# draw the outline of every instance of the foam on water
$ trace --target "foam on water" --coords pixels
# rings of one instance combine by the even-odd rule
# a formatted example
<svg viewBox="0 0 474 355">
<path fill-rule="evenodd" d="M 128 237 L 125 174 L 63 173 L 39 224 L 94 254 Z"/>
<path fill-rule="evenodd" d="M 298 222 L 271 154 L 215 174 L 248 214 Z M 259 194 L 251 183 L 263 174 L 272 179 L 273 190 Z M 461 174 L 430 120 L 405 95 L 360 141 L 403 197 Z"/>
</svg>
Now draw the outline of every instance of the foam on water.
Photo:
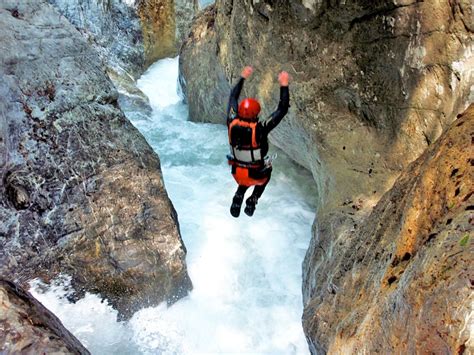
<svg viewBox="0 0 474 355">
<path fill-rule="evenodd" d="M 199 4 L 201 9 L 215 2 L 214 0 L 199 0 Z"/>
<path fill-rule="evenodd" d="M 314 185 L 309 174 L 294 164 L 280 152 L 275 164 L 272 179 L 257 207 L 254 217 L 250 218 L 243 213 L 238 220 L 230 216 L 229 208 L 236 186 L 225 159 L 228 150 L 226 129 L 224 125 L 197 124 L 187 120 L 187 106 L 183 104 L 177 92 L 178 58 L 157 61 L 138 81 L 138 86 L 150 99 L 154 112 L 150 119 L 132 121 L 160 156 L 167 191 L 178 213 L 182 235 L 188 251 L 187 258 L 188 270 L 194 286 L 193 291 L 185 298 L 168 308 L 164 304 L 138 311 L 129 322 L 116 322 L 116 312 L 94 295 L 89 295 L 75 304 L 70 304 L 65 297 L 67 291 L 59 284 L 44 291 L 38 282 L 32 285 L 34 294 L 61 319 L 66 326 L 94 353 L 157 353 L 168 354 L 191 353 L 309 353 L 301 325 L 302 304 L 301 287 L 301 264 L 310 239 L 312 221 L 314 217 Z"/>
</svg>

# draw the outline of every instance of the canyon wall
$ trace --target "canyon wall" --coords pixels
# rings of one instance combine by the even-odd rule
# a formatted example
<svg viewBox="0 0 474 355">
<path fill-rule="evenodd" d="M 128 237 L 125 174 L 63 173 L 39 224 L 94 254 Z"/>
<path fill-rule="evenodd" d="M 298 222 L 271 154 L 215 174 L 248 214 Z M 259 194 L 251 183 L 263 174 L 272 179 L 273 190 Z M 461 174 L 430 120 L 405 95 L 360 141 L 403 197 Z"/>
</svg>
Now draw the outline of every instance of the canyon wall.
<svg viewBox="0 0 474 355">
<path fill-rule="evenodd" d="M 136 80 L 149 66 L 159 59 L 176 55 L 184 39 L 188 35 L 193 18 L 198 9 L 198 0 L 48 0 L 84 36 L 89 44 L 96 50 L 107 69 L 108 74 L 119 92 L 119 105 L 126 111 L 132 111 L 139 112 L 146 116 L 151 114 L 148 99 L 136 86 Z"/>
<path fill-rule="evenodd" d="M 406 354 L 425 353 L 462 354 L 474 350 L 472 339 L 472 316 L 474 300 L 473 291 L 474 271 L 472 267 L 474 216 L 474 104 L 447 128 L 446 132 L 415 161 L 404 170 L 394 185 L 382 198 L 367 218 L 361 221 L 354 219 L 338 227 L 333 224 L 319 225 L 305 260 L 304 297 L 306 303 L 303 318 L 305 332 L 313 352 L 344 353 L 401 353 Z"/>
<path fill-rule="evenodd" d="M 425 218 L 421 226 L 412 221 L 405 225 L 399 219 L 407 215 L 416 220 L 417 210 L 427 206 L 411 205 L 401 197 L 413 182 L 397 185 L 381 200 L 403 171 L 416 181 L 430 178 L 439 167 L 464 149 L 472 149 L 466 139 L 450 150 L 437 140 L 474 99 L 474 15 L 470 2 L 462 0 L 444 1 L 387 0 L 383 1 L 243 1 L 220 0 L 199 15 L 181 51 L 180 78 L 193 120 L 223 123 L 231 83 L 236 81 L 244 65 L 254 65 L 255 73 L 245 84 L 243 95 L 261 100 L 264 118 L 276 108 L 278 101 L 277 73 L 281 70 L 287 70 L 293 78 L 290 84 L 291 107 L 288 115 L 271 135 L 271 141 L 312 172 L 319 191 L 319 208 L 311 242 L 304 265 L 304 327 L 312 351 L 374 350 L 391 351 L 376 341 L 383 335 L 394 351 L 413 350 L 415 343 L 425 336 L 428 349 L 436 350 L 444 340 L 450 350 L 463 349 L 465 319 L 449 323 L 454 315 L 438 310 L 432 320 L 422 319 L 417 323 L 413 318 L 427 302 L 444 302 L 447 293 L 440 291 L 415 302 L 398 303 L 393 310 L 387 309 L 393 288 L 395 297 L 414 297 L 419 286 L 413 273 L 402 274 L 406 266 L 423 264 L 422 269 L 434 272 L 433 289 L 443 284 L 442 278 L 448 275 L 454 279 L 446 284 L 459 302 L 461 318 L 468 316 L 466 274 L 454 275 L 465 266 L 466 251 L 458 245 L 469 229 L 470 212 L 464 210 L 470 202 L 472 175 L 464 174 L 469 180 L 456 196 L 459 209 L 452 217 L 446 217 L 446 204 L 435 190 L 427 200 L 437 212 Z M 365 329 L 364 311 L 371 310 L 370 321 L 376 326 L 385 325 L 386 312 L 396 317 L 396 307 L 406 307 L 405 320 L 415 329 L 427 325 L 411 342 L 399 325 L 383 334 Z M 430 172 L 408 166 L 427 150 L 446 157 L 431 162 Z M 384 288 L 379 296 L 377 287 L 360 296 L 351 291 L 352 284 L 344 279 L 354 269 L 353 282 Z M 324 301 L 327 292 L 344 301 L 341 313 L 325 319 L 334 308 Z M 456 266 L 446 273 L 446 262 L 435 259 L 452 248 Z M 393 214 L 380 212 L 390 194 L 397 196 L 392 203 Z M 453 182 L 440 176 L 440 189 L 450 190 Z M 359 308 L 356 300 L 375 303 L 374 310 Z M 456 169 L 469 170 L 469 161 L 456 160 Z M 441 237 L 435 241 L 425 242 L 438 227 Z M 446 218 L 453 220 L 444 230 L 436 225 Z M 411 232 L 398 235 L 393 229 L 402 225 Z M 363 255 L 367 254 L 363 267 L 352 269 Z M 461 128 L 471 134 L 472 126 L 466 122 Z M 453 324 L 448 333 L 441 324 Z M 398 237 L 388 248 L 388 239 Z M 444 311 L 458 313 L 447 305 Z M 372 347 L 362 348 L 363 340 Z M 450 236 L 449 228 L 459 233 Z M 373 230 L 362 229 L 367 223 Z M 377 217 L 383 227 L 376 227 Z M 385 245 L 389 251 L 380 252 Z M 337 332 L 345 328 L 343 336 Z M 452 340 L 458 334 L 459 341 Z"/>
<path fill-rule="evenodd" d="M 130 0 L 126 1 L 118 0 L 47 0 L 52 4 L 85 36 L 87 40 L 97 51 L 110 70 L 121 76 L 128 75 L 135 79 L 151 64 L 157 60 L 166 57 L 175 55 L 184 38 L 188 34 L 192 19 L 198 8 L 197 0 Z"/>
<path fill-rule="evenodd" d="M 294 79 L 291 87 L 292 107 L 287 117 L 271 136 L 273 143 L 287 151 L 299 163 L 312 171 L 319 188 L 322 209 L 330 210 L 356 195 L 371 202 L 378 200 L 391 184 L 402 168 L 421 154 L 453 120 L 452 112 L 461 112 L 474 97 L 473 87 L 473 9 L 464 1 L 447 2 L 385 1 L 326 2 L 306 1 L 234 1 L 218 0 L 215 5 L 199 16 L 181 52 L 181 80 L 186 91 L 192 120 L 200 121 L 223 122 L 229 91 L 229 81 L 235 81 L 244 65 L 253 65 L 256 71 L 244 90 L 243 95 L 255 96 L 262 101 L 264 116 L 276 108 L 278 98 L 277 75 L 279 70 L 286 69 Z"/>
<path fill-rule="evenodd" d="M 117 105 L 118 94 L 97 54 L 75 28 L 50 5 L 43 1 L 32 0 L 19 2 L 8 0 L 0 4 L 0 79 L 0 247 L 0 276 L 24 285 L 33 278 L 40 277 L 47 281 L 61 274 L 71 275 L 77 298 L 87 291 L 100 294 L 119 310 L 121 316 L 128 317 L 139 308 L 164 302 L 172 303 L 187 293 L 191 286 L 185 263 L 186 251 L 181 239 L 176 213 L 165 191 L 158 157 L 140 134 L 125 117 Z"/>
</svg>

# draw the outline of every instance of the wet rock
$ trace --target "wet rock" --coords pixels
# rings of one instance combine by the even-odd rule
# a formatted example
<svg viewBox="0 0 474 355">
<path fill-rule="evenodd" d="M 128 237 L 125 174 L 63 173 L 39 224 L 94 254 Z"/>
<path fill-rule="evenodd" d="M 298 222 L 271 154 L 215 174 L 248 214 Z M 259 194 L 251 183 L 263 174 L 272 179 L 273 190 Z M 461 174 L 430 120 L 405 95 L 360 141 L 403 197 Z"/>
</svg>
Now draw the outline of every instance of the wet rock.
<svg viewBox="0 0 474 355">
<path fill-rule="evenodd" d="M 7 354 L 89 354 L 89 352 L 62 324 L 60 320 L 33 297 L 30 293 L 26 292 L 19 286 L 7 280 L 0 279 L 0 352 Z"/>
<path fill-rule="evenodd" d="M 471 105 L 423 155 L 405 169 L 394 185 L 382 198 L 368 217 L 359 221 L 339 210 L 318 225 L 304 265 L 304 328 L 313 353 L 461 353 L 471 348 L 469 316 L 472 311 L 472 281 L 474 277 L 472 266 L 472 243 L 474 191 L 474 174 L 471 163 L 474 131 L 474 105 Z"/>
<path fill-rule="evenodd" d="M 44 1 L 11 1 L 0 3 L 0 48 L 0 188 L 0 276 L 24 283 L 39 276 L 47 281 L 61 273 L 70 274 L 78 294 L 88 291 L 98 293 L 109 300 L 122 316 L 130 316 L 136 309 L 166 301 L 170 304 L 186 294 L 191 287 L 185 264 L 185 249 L 180 236 L 176 213 L 165 191 L 158 158 L 146 141 L 124 116 L 117 103 L 118 94 L 108 77 L 96 53 L 69 22 Z"/>
</svg>

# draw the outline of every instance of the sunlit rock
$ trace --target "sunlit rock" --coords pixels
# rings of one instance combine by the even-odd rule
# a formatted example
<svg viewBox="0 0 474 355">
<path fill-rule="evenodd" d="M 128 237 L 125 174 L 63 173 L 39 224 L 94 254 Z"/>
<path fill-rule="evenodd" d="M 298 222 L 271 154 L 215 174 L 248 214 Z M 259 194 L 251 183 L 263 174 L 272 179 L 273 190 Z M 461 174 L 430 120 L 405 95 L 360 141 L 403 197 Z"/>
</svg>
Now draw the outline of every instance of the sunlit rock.
<svg viewBox="0 0 474 355">
<path fill-rule="evenodd" d="M 473 96 L 474 78 L 472 74 L 474 45 L 472 32 L 467 29 L 472 25 L 472 10 L 466 3 L 398 1 L 371 2 L 362 0 L 331 5 L 320 1 L 302 1 L 272 2 L 264 1 L 242 2 L 218 0 L 214 8 L 200 14 L 181 52 L 181 75 L 190 109 L 191 119 L 199 121 L 223 122 L 229 90 L 228 83 L 236 79 L 244 65 L 254 65 L 255 73 L 245 86 L 243 95 L 256 96 L 263 104 L 262 118 L 276 107 L 278 98 L 277 75 L 279 70 L 287 70 L 292 77 L 290 113 L 272 134 L 272 141 L 313 173 L 320 192 L 321 212 L 329 211 L 348 200 L 359 197 L 372 204 L 387 190 L 402 168 L 419 156 L 452 121 L 452 113 L 464 110 Z"/>
<path fill-rule="evenodd" d="M 472 150 L 472 137 L 474 133 L 474 105 L 471 105 L 423 155 L 405 169 L 394 185 L 382 198 L 368 218 L 360 222 L 353 220 L 338 225 L 335 218 L 331 224 L 320 224 L 305 262 L 304 298 L 305 302 L 304 327 L 313 351 L 333 353 L 436 353 L 463 354 L 465 350 L 472 349 L 472 281 L 474 277 L 472 266 L 474 210 L 474 178 Z"/>
</svg>

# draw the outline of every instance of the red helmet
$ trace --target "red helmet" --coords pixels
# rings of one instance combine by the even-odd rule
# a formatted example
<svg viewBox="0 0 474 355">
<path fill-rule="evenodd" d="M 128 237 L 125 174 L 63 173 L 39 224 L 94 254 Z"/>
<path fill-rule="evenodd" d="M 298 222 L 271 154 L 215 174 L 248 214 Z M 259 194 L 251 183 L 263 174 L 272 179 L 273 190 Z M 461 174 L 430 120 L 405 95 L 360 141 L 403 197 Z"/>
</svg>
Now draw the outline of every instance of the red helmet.
<svg viewBox="0 0 474 355">
<path fill-rule="evenodd" d="M 261 109 L 260 105 L 257 100 L 256 100 L 252 98 L 246 98 L 240 102 L 238 109 L 238 114 L 240 118 L 249 119 L 257 119 L 257 117 Z"/>
</svg>

